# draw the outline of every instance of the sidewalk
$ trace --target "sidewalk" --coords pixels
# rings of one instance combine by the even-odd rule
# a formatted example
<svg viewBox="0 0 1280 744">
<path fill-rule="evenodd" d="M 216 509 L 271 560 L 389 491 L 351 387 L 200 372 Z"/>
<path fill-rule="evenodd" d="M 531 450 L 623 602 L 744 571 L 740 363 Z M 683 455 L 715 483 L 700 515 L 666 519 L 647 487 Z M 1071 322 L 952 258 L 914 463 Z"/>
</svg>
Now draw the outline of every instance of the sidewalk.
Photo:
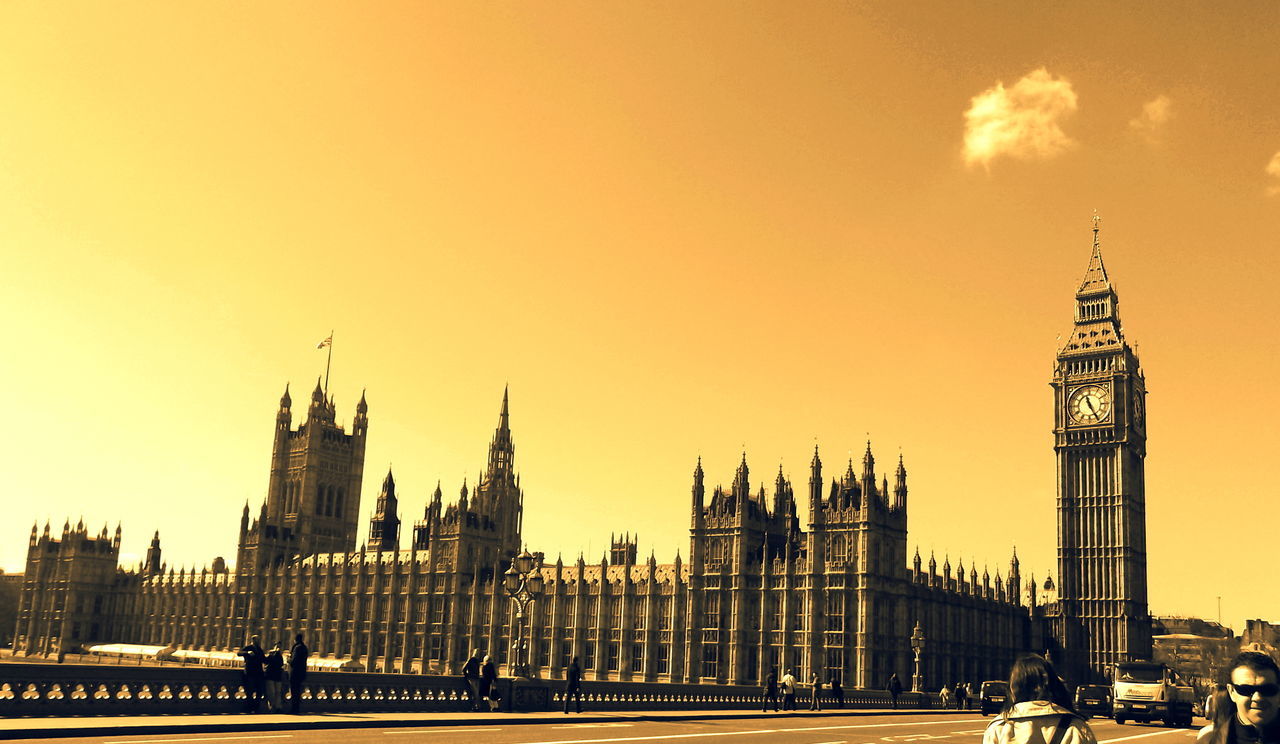
<svg viewBox="0 0 1280 744">
<path fill-rule="evenodd" d="M 0 718 L 0 739 L 55 738 L 132 735 L 281 731 L 345 728 L 381 728 L 510 724 L 575 723 L 600 723 L 631 720 L 660 721 L 767 718 L 895 715 L 977 715 L 977 711 L 961 711 L 942 709 L 849 709 L 779 713 L 724 709 L 700 711 L 688 710 L 592 712 L 566 715 L 560 712 L 508 713 L 363 713 L 298 715 L 250 714 L 150 716 L 110 716 L 55 718 Z"/>
</svg>

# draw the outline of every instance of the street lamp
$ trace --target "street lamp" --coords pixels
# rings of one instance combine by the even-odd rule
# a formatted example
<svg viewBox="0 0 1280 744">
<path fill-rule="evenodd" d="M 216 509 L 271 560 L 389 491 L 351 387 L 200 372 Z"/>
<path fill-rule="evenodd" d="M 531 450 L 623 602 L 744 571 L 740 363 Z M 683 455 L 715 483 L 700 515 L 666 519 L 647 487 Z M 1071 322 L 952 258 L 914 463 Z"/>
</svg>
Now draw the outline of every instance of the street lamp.
<svg viewBox="0 0 1280 744">
<path fill-rule="evenodd" d="M 910 643 L 914 653 L 915 670 L 912 680 L 912 692 L 921 692 L 922 682 L 920 668 L 921 653 L 925 644 L 925 637 L 920 624 L 918 619 L 910 639 Z"/>
<path fill-rule="evenodd" d="M 513 677 L 529 677 L 528 652 L 528 644 L 524 638 L 524 620 L 526 611 L 533 601 L 543 594 L 544 588 L 539 562 L 525 549 L 512 560 L 510 568 L 504 573 L 503 581 L 504 589 L 516 605 L 516 631 L 513 637 L 513 662 L 512 667 Z"/>
</svg>

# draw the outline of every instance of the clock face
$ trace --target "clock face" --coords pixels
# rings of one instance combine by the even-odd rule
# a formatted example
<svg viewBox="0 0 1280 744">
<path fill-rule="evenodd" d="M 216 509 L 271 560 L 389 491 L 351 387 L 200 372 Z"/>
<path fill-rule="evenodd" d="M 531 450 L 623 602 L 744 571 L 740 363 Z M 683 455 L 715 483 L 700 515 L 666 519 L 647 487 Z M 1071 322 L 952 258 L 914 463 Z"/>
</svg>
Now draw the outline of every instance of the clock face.
<svg viewBox="0 0 1280 744">
<path fill-rule="evenodd" d="M 1136 427 L 1140 427 L 1144 426 L 1145 416 L 1144 404 L 1140 393 L 1134 397 L 1133 410 L 1133 421 Z"/>
<path fill-rule="evenodd" d="M 1067 408 L 1069 417 L 1073 423 L 1082 424 L 1094 424 L 1104 422 L 1110 417 L 1111 409 L 1111 399 L 1109 389 L 1097 384 L 1081 386 L 1072 391 L 1069 398 Z"/>
</svg>

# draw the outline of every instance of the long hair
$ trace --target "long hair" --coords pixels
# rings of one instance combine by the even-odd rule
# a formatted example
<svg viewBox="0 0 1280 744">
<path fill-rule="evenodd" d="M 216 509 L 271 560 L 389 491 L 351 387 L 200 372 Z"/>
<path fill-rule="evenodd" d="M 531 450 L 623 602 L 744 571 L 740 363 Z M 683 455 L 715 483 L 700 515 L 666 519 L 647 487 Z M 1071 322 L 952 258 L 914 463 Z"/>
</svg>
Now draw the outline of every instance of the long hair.
<svg viewBox="0 0 1280 744">
<path fill-rule="evenodd" d="M 1071 712 L 1076 713 L 1070 693 L 1050 662 L 1040 655 L 1034 654 L 1027 654 L 1018 658 L 1012 666 L 1008 683 L 1008 693 L 1003 711 L 1009 712 L 1015 704 L 1028 701 L 1048 701 Z"/>
<path fill-rule="evenodd" d="M 1209 744 L 1227 744 L 1231 738 L 1231 734 L 1236 712 L 1236 705 L 1230 697 L 1225 684 L 1217 684 L 1213 692 L 1211 705 L 1213 709 L 1210 720 L 1213 728 Z"/>
</svg>

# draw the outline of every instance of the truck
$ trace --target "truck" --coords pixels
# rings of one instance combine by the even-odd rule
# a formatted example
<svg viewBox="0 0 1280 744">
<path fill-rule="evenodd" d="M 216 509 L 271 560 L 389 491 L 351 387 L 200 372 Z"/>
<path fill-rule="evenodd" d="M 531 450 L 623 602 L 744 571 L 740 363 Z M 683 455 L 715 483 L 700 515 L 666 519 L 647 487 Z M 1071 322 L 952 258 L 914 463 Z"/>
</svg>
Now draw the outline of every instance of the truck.
<svg viewBox="0 0 1280 744">
<path fill-rule="evenodd" d="M 1114 720 L 1121 725 L 1127 720 L 1142 721 L 1161 721 L 1167 726 L 1191 726 L 1196 695 L 1193 687 L 1183 683 L 1176 673 L 1164 664 L 1150 661 L 1132 661 L 1115 663 L 1113 670 L 1112 708 Z"/>
</svg>

